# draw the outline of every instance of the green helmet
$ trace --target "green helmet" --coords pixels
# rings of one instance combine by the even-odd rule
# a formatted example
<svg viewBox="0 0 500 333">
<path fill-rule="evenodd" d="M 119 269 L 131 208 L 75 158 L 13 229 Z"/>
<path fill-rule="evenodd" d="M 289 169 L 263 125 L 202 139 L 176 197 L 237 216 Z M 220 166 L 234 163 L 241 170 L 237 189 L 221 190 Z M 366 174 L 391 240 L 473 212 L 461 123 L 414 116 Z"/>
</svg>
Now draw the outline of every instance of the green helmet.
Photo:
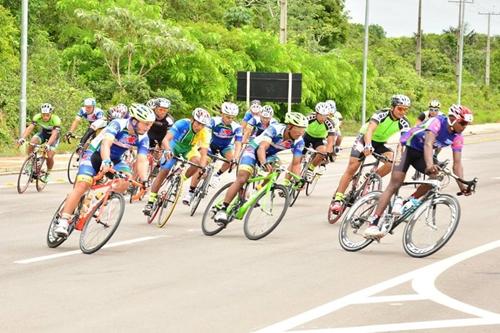
<svg viewBox="0 0 500 333">
<path fill-rule="evenodd" d="M 303 114 L 296 112 L 287 112 L 285 116 L 285 123 L 299 127 L 304 127 L 304 128 L 308 126 L 308 122 L 307 118 Z"/>
</svg>

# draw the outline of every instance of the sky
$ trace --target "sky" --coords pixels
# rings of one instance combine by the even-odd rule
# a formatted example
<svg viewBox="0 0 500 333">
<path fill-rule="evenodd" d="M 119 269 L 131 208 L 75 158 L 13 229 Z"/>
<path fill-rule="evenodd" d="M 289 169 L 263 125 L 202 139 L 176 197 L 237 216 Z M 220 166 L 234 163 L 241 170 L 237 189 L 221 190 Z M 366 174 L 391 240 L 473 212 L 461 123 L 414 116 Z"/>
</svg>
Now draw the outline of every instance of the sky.
<svg viewBox="0 0 500 333">
<path fill-rule="evenodd" d="M 369 20 L 370 24 L 377 24 L 382 26 L 386 32 L 388 37 L 411 36 L 417 31 L 418 7 L 418 0 L 369 0 Z M 458 2 L 448 2 L 448 0 L 422 0 L 422 29 L 424 33 L 440 33 L 451 26 L 457 27 L 458 23 L 458 14 L 459 6 Z M 487 34 L 487 16 L 477 14 L 480 12 L 493 12 L 500 13 L 500 0 L 465 0 L 472 3 L 466 3 L 465 21 L 469 28 L 479 33 Z M 364 24 L 365 18 L 365 8 L 366 0 L 345 0 L 345 7 L 351 22 Z M 491 35 L 500 36 L 500 15 L 491 15 Z"/>
</svg>

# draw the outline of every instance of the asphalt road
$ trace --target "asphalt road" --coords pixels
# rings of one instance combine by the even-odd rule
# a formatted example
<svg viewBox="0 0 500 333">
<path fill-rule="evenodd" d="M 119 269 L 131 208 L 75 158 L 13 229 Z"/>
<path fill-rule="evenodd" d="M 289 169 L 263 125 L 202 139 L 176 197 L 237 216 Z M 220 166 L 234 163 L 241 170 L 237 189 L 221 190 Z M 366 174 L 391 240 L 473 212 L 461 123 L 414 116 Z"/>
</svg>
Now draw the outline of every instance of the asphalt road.
<svg viewBox="0 0 500 333">
<path fill-rule="evenodd" d="M 123 221 L 110 243 L 115 245 L 91 255 L 79 253 L 77 232 L 56 250 L 47 248 L 45 241 L 48 224 L 54 211 L 70 188 L 69 184 L 57 183 L 65 174 L 55 172 L 44 193 L 37 193 L 33 185 L 21 196 L 14 189 L 15 176 L 0 176 L 0 234 L 4 237 L 0 243 L 0 332 L 81 332 L 85 331 L 108 332 L 247 332 L 251 331 L 344 332 L 418 331 L 423 332 L 500 332 L 500 246 L 498 226 L 500 211 L 500 136 L 488 134 L 475 137 L 464 149 L 465 178 L 478 177 L 480 181 L 476 195 L 459 199 L 462 209 L 460 225 L 452 240 L 440 251 L 426 259 L 414 259 L 404 253 L 401 243 L 401 230 L 357 253 L 347 253 L 338 244 L 338 225 L 330 225 L 326 220 L 327 206 L 346 164 L 345 157 L 331 165 L 312 196 L 301 198 L 287 213 L 285 219 L 271 235 L 259 241 L 249 241 L 244 237 L 241 223 L 235 222 L 217 236 L 205 237 L 200 230 L 201 210 L 192 218 L 186 208 L 179 204 L 171 222 L 162 230 L 146 223 L 141 213 L 142 203 L 127 204 Z M 451 193 L 456 192 L 456 185 L 452 184 L 446 189 Z"/>
</svg>

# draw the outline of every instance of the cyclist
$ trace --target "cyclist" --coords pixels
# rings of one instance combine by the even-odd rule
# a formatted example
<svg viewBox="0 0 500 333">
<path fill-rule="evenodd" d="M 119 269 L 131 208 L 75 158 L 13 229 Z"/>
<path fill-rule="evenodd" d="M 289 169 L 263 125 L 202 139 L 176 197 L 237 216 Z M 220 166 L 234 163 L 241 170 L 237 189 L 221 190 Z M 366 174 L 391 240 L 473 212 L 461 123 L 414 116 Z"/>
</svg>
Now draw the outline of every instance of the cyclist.
<svg viewBox="0 0 500 333">
<path fill-rule="evenodd" d="M 173 117 L 170 115 L 169 111 L 171 104 L 170 100 L 163 98 L 157 98 L 147 102 L 154 107 L 151 107 L 154 111 L 156 118 L 155 122 L 151 128 L 148 132 L 148 136 L 150 140 L 150 148 L 154 148 L 157 143 L 161 143 L 166 135 L 169 128 L 171 128 L 175 122 Z"/>
<path fill-rule="evenodd" d="M 249 110 L 246 112 L 241 123 L 242 129 L 244 133 L 245 130 L 248 122 L 253 118 L 258 116 L 262 110 L 262 106 L 260 101 L 258 100 L 253 100 L 251 103 Z"/>
<path fill-rule="evenodd" d="M 242 130 L 240 125 L 233 120 L 238 115 L 239 109 L 235 103 L 225 102 L 221 106 L 221 110 L 222 116 L 212 118 L 211 123 L 212 138 L 210 145 L 210 153 L 215 154 L 219 153 L 232 163 L 224 163 L 214 176 L 212 177 L 211 186 L 216 187 L 220 181 L 220 177 L 226 170 L 230 168 L 231 164 L 236 164 L 235 156 L 239 156 L 241 151 L 242 143 Z M 192 184 L 196 186 L 198 184 Z"/>
<path fill-rule="evenodd" d="M 262 132 L 272 124 L 278 123 L 278 121 L 273 117 L 274 113 L 272 106 L 268 105 L 263 107 L 258 116 L 253 117 L 249 120 L 245 129 L 242 142 L 246 144 L 251 140 L 262 133 Z"/>
<path fill-rule="evenodd" d="M 443 115 L 443 114 L 440 110 L 441 104 L 438 99 L 434 99 L 429 102 L 428 106 L 428 110 L 420 113 L 417 119 L 417 125 L 425 121 L 430 118 L 436 117 L 438 115 Z"/>
<path fill-rule="evenodd" d="M 357 170 L 366 156 L 368 156 L 374 151 L 379 154 L 381 154 L 392 160 L 393 156 L 393 152 L 385 144 L 392 135 L 398 132 L 406 132 L 410 127 L 409 121 L 405 116 L 411 104 L 410 99 L 404 95 L 393 95 L 391 99 L 391 104 L 392 108 L 378 111 L 371 117 L 370 121 L 362 126 L 352 148 L 347 168 L 340 181 L 330 207 L 332 213 L 337 214 L 341 212 L 344 204 L 344 193 Z M 387 162 L 376 171 L 382 177 L 389 173 L 393 163 Z"/>
<path fill-rule="evenodd" d="M 380 238 L 385 234 L 377 227 L 378 221 L 388 204 L 393 194 L 399 189 L 405 178 L 408 169 L 410 165 L 420 172 L 428 174 L 434 179 L 439 170 L 433 155 L 434 149 L 451 146 L 453 157 L 453 172 L 463 180 L 463 168 L 461 159 L 464 140 L 462 134 L 468 124 L 473 122 L 473 112 L 463 105 L 452 105 L 449 109 L 448 116 L 439 115 L 426 122 L 418 125 L 402 136 L 401 144 L 398 148 L 398 156 L 402 156 L 395 163 L 392 171 L 390 183 L 381 196 L 376 209 L 369 219 L 370 225 L 364 232 L 364 236 L 368 238 Z M 410 209 L 412 205 L 419 205 L 418 199 L 431 188 L 423 184 L 417 188 L 408 201 L 412 201 L 408 205 L 404 204 L 404 209 Z M 473 194 L 467 191 L 467 187 L 461 183 L 457 182 L 461 192 L 465 195 Z"/>
<path fill-rule="evenodd" d="M 40 132 L 36 134 L 31 138 L 30 143 L 35 144 L 40 144 L 47 143 L 47 171 L 41 180 L 44 182 L 48 181 L 49 174 L 53 167 L 54 163 L 55 150 L 59 144 L 61 120 L 59 116 L 53 114 L 54 108 L 51 104 L 47 103 L 41 104 L 40 112 L 32 118 L 32 122 L 25 130 L 17 142 L 20 146 L 26 141 L 25 138 L 30 135 L 33 130 L 38 126 L 40 127 Z M 28 148 L 28 155 L 33 152 L 34 147 L 30 145 Z"/>
<path fill-rule="evenodd" d="M 108 121 L 111 121 L 115 119 L 125 119 L 129 118 L 128 107 L 124 104 L 119 104 L 109 109 L 108 114 Z"/>
<path fill-rule="evenodd" d="M 69 223 L 72 214 L 77 206 L 80 199 L 92 184 L 94 176 L 99 172 L 106 174 L 111 168 L 131 174 L 130 166 L 121 159 L 126 151 L 133 147 L 137 147 L 137 168 L 140 180 L 146 187 L 147 177 L 147 155 L 149 144 L 149 139 L 146 133 L 152 125 L 155 118 L 153 111 L 145 105 L 134 103 L 130 108 L 130 119 L 114 119 L 97 137 L 93 139 L 83 156 L 78 172 L 75 185 L 72 192 L 67 197 L 66 202 L 57 226 L 54 230 L 59 236 L 67 236 Z M 116 189 L 119 192 L 125 192 L 129 184 L 126 181 L 121 181 Z"/>
<path fill-rule="evenodd" d="M 330 161 L 333 161 L 334 155 L 334 146 L 336 139 L 335 123 L 328 117 L 331 113 L 331 105 L 324 102 L 316 103 L 315 112 L 311 114 L 307 117 L 308 123 L 303 139 L 304 139 L 305 147 L 311 147 L 319 152 L 328 154 Z M 324 162 L 323 156 L 317 154 L 309 166 L 305 176 L 306 181 L 311 181 L 314 176 L 314 170 L 320 163 Z"/>
<path fill-rule="evenodd" d="M 276 154 L 280 151 L 288 149 L 292 149 L 293 158 L 288 169 L 296 174 L 300 173 L 302 154 L 304 147 L 304 142 L 302 137 L 308 124 L 307 118 L 302 114 L 295 112 L 290 112 L 285 115 L 285 124 L 271 124 L 262 134 L 251 141 L 244 151 L 240 160 L 238 173 L 236 178 L 232 185 L 228 188 L 222 205 L 214 217 L 215 222 L 227 223 L 228 219 L 226 210 L 230 203 L 246 182 L 253 173 L 256 164 L 266 171 L 271 172 L 273 167 L 271 161 L 276 158 Z"/>
<path fill-rule="evenodd" d="M 341 147 L 341 145 L 343 138 L 341 133 L 341 129 L 343 118 L 341 113 L 337 110 L 335 101 L 331 100 L 326 100 L 325 103 L 330 106 L 331 112 L 329 116 L 330 119 L 332 119 L 335 125 L 335 129 L 337 136 L 336 135 L 336 140 L 334 144 L 335 147 Z"/>
<path fill-rule="evenodd" d="M 79 110 L 75 118 L 70 127 L 70 130 L 65 134 L 66 138 L 71 137 L 81 121 L 84 119 L 88 121 L 89 125 L 85 133 L 80 140 L 79 146 L 82 147 L 90 139 L 94 138 L 97 130 L 104 128 L 107 124 L 104 113 L 100 108 L 96 107 L 96 100 L 93 98 L 86 98 L 83 103 L 83 107 Z"/>
<path fill-rule="evenodd" d="M 206 166 L 208 158 L 207 155 L 210 144 L 211 136 L 210 132 L 208 128 L 211 124 L 211 119 L 209 114 L 204 108 L 196 108 L 192 113 L 191 119 L 180 119 L 174 123 L 167 133 L 161 144 L 165 151 L 161 161 L 160 171 L 152 184 L 149 199 L 143 210 L 144 214 L 149 216 L 157 199 L 158 192 L 176 161 L 174 157 L 181 156 L 203 167 Z M 186 178 L 193 176 L 190 189 L 183 201 L 190 202 L 194 191 L 196 187 L 192 185 L 201 176 L 198 169 L 190 165 L 185 174 Z"/>
</svg>

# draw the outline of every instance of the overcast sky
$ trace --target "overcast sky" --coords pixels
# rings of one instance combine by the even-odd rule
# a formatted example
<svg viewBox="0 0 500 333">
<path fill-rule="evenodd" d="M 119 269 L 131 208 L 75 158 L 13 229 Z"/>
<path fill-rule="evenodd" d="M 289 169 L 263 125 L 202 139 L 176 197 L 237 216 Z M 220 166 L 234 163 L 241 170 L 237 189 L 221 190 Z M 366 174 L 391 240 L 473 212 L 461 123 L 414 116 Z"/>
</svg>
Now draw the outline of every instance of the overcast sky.
<svg viewBox="0 0 500 333">
<path fill-rule="evenodd" d="M 418 0 L 369 0 L 369 18 L 370 24 L 376 24 L 381 25 L 389 37 L 406 36 L 411 36 L 417 31 L 418 5 Z M 448 2 L 448 0 L 422 0 L 422 28 L 424 33 L 441 33 L 443 29 L 458 25 L 458 14 L 459 4 Z M 474 0 L 474 3 L 466 3 L 465 20 L 469 27 L 477 32 L 487 34 L 487 15 L 478 15 L 478 12 L 487 12 L 491 11 L 500 13 L 500 0 Z M 365 16 L 365 6 L 366 0 L 345 0 L 346 7 L 351 22 L 360 23 L 364 24 Z M 491 34 L 500 36 L 500 15 L 495 16 L 491 15 Z M 472 0 L 465 0 L 469 2 Z"/>
</svg>

